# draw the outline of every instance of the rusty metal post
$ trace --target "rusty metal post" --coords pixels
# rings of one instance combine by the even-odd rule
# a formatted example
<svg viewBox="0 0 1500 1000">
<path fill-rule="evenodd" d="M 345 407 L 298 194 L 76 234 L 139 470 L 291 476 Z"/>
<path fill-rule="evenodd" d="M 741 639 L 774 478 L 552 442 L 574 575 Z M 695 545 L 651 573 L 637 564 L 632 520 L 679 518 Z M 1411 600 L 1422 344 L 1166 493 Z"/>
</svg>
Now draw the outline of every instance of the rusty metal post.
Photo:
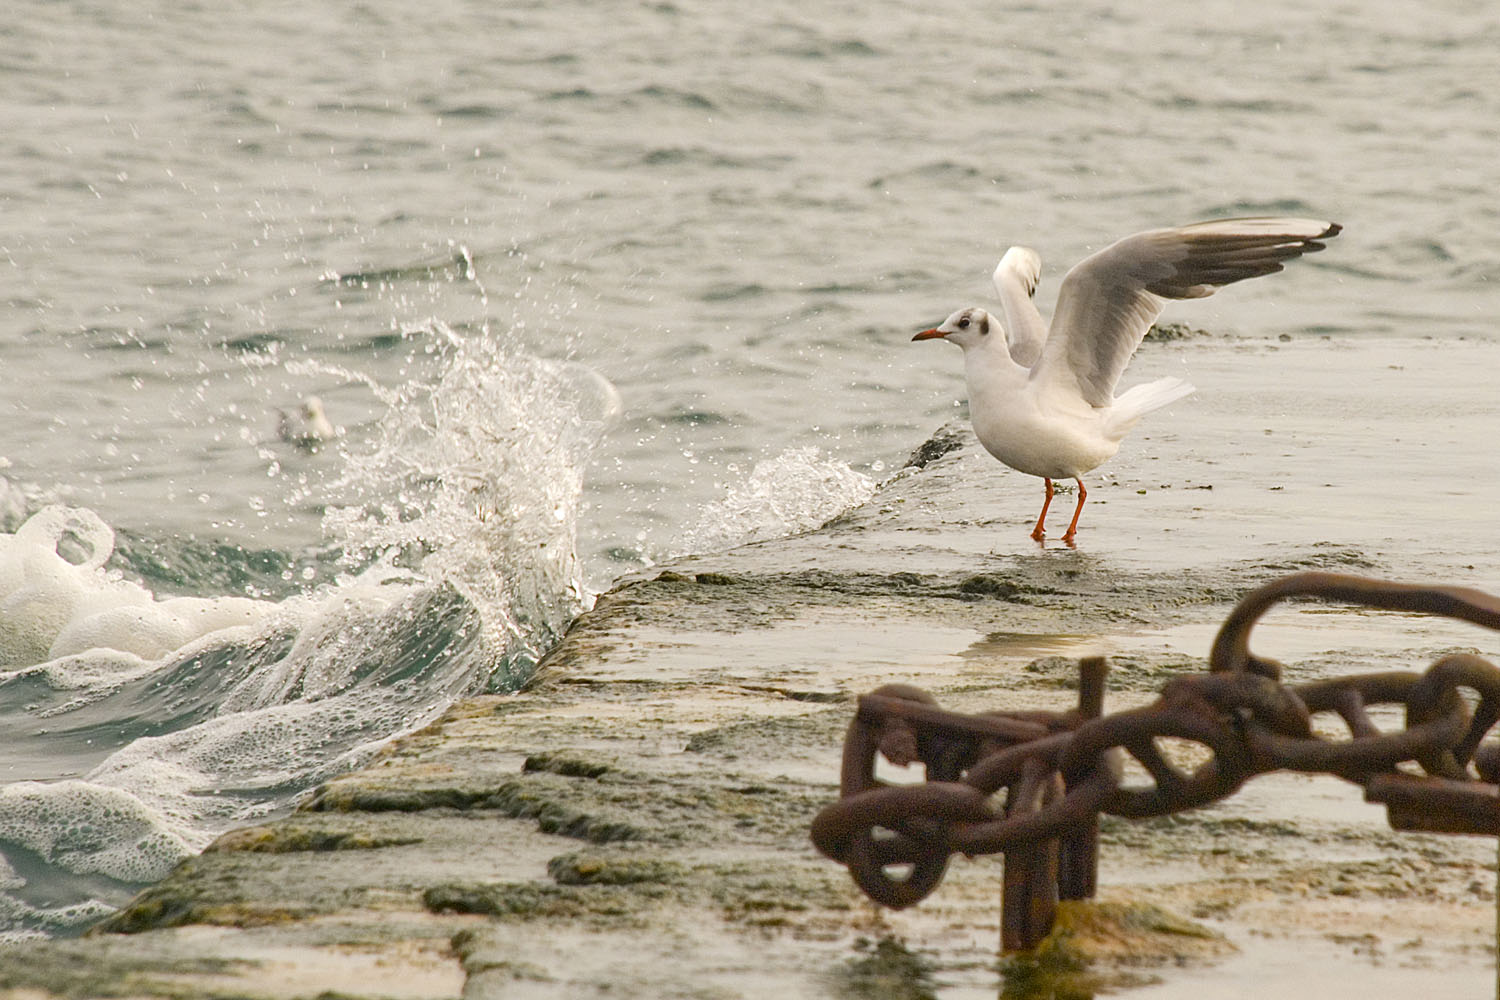
<svg viewBox="0 0 1500 1000">
<path fill-rule="evenodd" d="M 1001 952 L 1028 951 L 1034 949 L 1051 931 L 1055 918 L 1058 899 L 1059 840 L 1052 838 L 1005 851 L 1001 906 Z M 1039 793 L 1044 801 L 1051 801 L 1062 793 L 1060 776 L 1053 774 L 1046 780 L 1047 788 Z M 1026 798 L 1024 786 L 1034 783 L 1024 780 L 1009 789 L 1008 795 L 1013 796 L 1019 792 Z"/>
<path fill-rule="evenodd" d="M 1097 891 L 1098 818 L 1096 814 L 1059 839 L 1058 895 L 1061 900 L 1076 900 L 1092 898 Z M 1089 657 L 1079 663 L 1079 696 L 1078 711 L 1080 723 L 1098 718 L 1102 715 L 1108 664 L 1104 657 Z"/>
<path fill-rule="evenodd" d="M 1056 915 L 1058 853 L 1056 839 L 1010 851 L 1004 855 L 1004 876 L 1002 892 L 1001 943 L 1003 952 L 1027 951 L 1034 949 L 1051 930 Z"/>
</svg>

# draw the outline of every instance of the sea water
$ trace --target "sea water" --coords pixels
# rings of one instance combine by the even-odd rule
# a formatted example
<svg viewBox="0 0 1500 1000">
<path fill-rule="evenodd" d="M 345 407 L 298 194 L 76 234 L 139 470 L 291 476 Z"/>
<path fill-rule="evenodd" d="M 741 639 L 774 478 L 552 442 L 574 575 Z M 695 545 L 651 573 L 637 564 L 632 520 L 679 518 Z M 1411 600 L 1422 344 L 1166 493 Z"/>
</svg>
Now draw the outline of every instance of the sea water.
<svg viewBox="0 0 1500 1000">
<path fill-rule="evenodd" d="M 1142 228 L 1228 215 L 1283 212 L 1338 219 L 1348 228 L 1328 252 L 1169 316 L 1236 337 L 1486 337 L 1499 310 L 1500 10 L 1457 1 L 1413 15 L 1404 5 L 1188 3 L 635 3 L 100 3 L 17 0 L 0 27 L 0 379 L 0 940 L 75 932 L 229 828 L 276 812 L 469 693 L 515 689 L 568 622 L 617 576 L 668 557 L 808 529 L 860 500 L 962 401 L 957 357 L 907 340 L 960 305 L 991 302 L 987 273 L 1010 243 L 1034 245 L 1046 261 L 1039 301 L 1049 308 L 1064 267 L 1111 239 Z M 316 396 L 331 427 L 309 434 L 300 413 Z"/>
</svg>

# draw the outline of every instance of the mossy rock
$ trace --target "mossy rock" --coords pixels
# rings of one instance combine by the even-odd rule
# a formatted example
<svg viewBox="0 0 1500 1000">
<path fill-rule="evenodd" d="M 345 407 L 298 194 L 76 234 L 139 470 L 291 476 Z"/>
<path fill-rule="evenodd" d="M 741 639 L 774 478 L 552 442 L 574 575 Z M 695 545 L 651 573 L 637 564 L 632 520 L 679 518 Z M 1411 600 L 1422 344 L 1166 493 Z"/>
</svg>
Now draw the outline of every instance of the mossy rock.
<svg viewBox="0 0 1500 1000">
<path fill-rule="evenodd" d="M 211 903 L 178 893 L 169 885 L 149 888 L 125 907 L 91 928 L 89 934 L 114 933 L 131 934 L 153 930 L 197 924 L 234 927 L 254 927 L 286 923 L 308 917 L 312 913 L 305 908 L 246 903 Z"/>
<path fill-rule="evenodd" d="M 611 765 L 591 760 L 566 752 L 537 752 L 527 757 L 523 763 L 522 769 L 523 773 L 545 772 L 571 777 L 600 778 L 611 770 Z"/>
<path fill-rule="evenodd" d="M 686 870 L 678 863 L 651 857 L 611 857 L 580 853 L 569 853 L 552 858 L 547 865 L 548 874 L 560 885 L 626 885 L 644 883 L 669 883 L 681 880 Z"/>
<path fill-rule="evenodd" d="M 664 887 L 655 885 L 637 886 L 600 885 L 584 886 L 563 886 L 532 883 L 468 884 L 452 883 L 430 887 L 422 893 L 423 904 L 433 913 L 479 914 L 504 919 L 529 921 L 541 919 L 604 922 L 613 926 L 640 923 L 647 919 L 651 903 L 669 895 Z"/>
<path fill-rule="evenodd" d="M 1151 983 L 1155 978 L 1141 969 L 1158 966 L 1173 966 L 1214 959 L 1236 950 L 1226 938 L 1209 928 L 1148 903 L 1127 902 L 1062 901 L 1058 905 L 1053 929 L 1034 950 L 1005 957 L 1001 967 L 1006 982 L 1002 997 L 1085 996 Z"/>
<path fill-rule="evenodd" d="M 236 830 L 225 834 L 207 848 L 204 853 L 229 852 L 271 853 L 318 852 L 349 850 L 368 850 L 421 843 L 421 837 L 384 837 L 354 831 L 309 829 L 282 823 Z"/>
</svg>

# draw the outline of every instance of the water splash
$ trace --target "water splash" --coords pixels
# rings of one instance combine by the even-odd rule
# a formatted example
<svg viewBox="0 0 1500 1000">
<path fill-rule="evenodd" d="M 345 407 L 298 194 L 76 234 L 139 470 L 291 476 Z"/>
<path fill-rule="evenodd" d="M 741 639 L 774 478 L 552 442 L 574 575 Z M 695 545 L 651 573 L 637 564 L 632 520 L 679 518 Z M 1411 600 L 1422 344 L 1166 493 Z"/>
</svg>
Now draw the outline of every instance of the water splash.
<svg viewBox="0 0 1500 1000">
<path fill-rule="evenodd" d="M 588 598 L 574 548 L 585 464 L 620 404 L 611 384 L 582 365 L 517 354 L 482 332 L 462 335 L 435 320 L 412 332 L 437 346 L 432 372 L 393 389 L 363 379 L 385 408 L 362 443 L 338 442 L 342 473 L 318 493 L 328 499 L 323 525 L 335 564 L 334 583 L 272 601 L 239 597 L 161 597 L 112 566 L 115 532 L 89 509 L 52 505 L 32 512 L 13 535 L 0 534 L 0 745 L 14 780 L 0 787 L 0 940 L 69 931 L 206 845 L 218 833 L 286 807 L 297 794 L 363 763 L 391 737 L 425 724 L 463 695 L 517 686 Z"/>
<path fill-rule="evenodd" d="M 684 552 L 712 552 L 751 542 L 813 530 L 846 510 L 867 500 L 876 488 L 874 480 L 836 460 L 823 458 L 815 446 L 789 449 L 773 459 L 758 463 L 745 482 L 731 488 L 725 498 L 707 505 L 696 524 L 682 535 L 681 545 Z"/>
<path fill-rule="evenodd" d="M 344 498 L 324 515 L 325 534 L 340 547 L 349 566 L 375 561 L 391 571 L 406 567 L 432 585 L 451 587 L 478 610 L 483 642 L 493 658 L 491 684 L 519 681 L 563 625 L 588 602 L 576 554 L 576 533 L 585 464 L 604 431 L 619 412 L 619 397 L 608 381 L 582 365 L 509 352 L 482 336 L 464 337 L 435 320 L 428 329 L 450 356 L 434 381 L 413 381 L 394 390 L 376 389 L 386 408 L 367 447 L 348 455 L 344 473 L 330 490 Z"/>
</svg>

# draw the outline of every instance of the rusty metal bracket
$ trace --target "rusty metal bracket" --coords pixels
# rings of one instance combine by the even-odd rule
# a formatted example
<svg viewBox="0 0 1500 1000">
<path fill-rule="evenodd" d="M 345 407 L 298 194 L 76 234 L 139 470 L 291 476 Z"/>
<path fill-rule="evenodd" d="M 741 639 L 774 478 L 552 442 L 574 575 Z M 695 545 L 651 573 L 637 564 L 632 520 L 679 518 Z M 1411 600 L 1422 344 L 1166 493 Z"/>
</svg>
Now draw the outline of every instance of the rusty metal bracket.
<svg viewBox="0 0 1500 1000">
<path fill-rule="evenodd" d="M 1213 643 L 1207 674 L 1174 677 L 1152 705 L 1103 716 L 1106 663 L 1101 657 L 1080 662 L 1079 706 L 1066 712 L 1005 712 L 970 715 L 944 711 L 927 692 L 908 685 L 888 685 L 862 697 L 845 739 L 840 799 L 817 814 L 810 832 L 818 850 L 847 866 L 859 887 L 874 901 L 896 909 L 913 905 L 937 888 L 952 854 L 1005 854 L 1001 946 L 1008 951 L 1032 949 L 1051 930 L 1057 900 L 1089 898 L 1095 892 L 1098 816 L 1147 817 L 1185 810 L 1223 799 L 1255 775 L 1281 770 L 1332 774 L 1362 786 L 1369 801 L 1384 803 L 1394 829 L 1500 836 L 1500 743 L 1483 739 L 1500 717 L 1500 668 L 1471 653 L 1444 656 L 1423 673 L 1397 671 L 1356 675 L 1300 685 L 1282 685 L 1280 663 L 1251 653 L 1249 635 L 1264 613 L 1281 601 L 1304 597 L 1457 618 L 1500 631 L 1500 599 L 1472 589 L 1416 586 L 1313 571 L 1285 577 L 1246 595 L 1230 613 Z M 1167 736 L 1196 743 L 1208 750 L 1208 759 L 1189 772 L 1167 758 L 1156 743 Z M 925 782 L 894 786 L 875 778 L 877 758 L 899 765 L 924 764 Z M 1405 728 L 1383 733 L 1368 716 L 1371 705 L 1404 706 Z M 1319 714 L 1335 714 L 1349 730 L 1348 739 L 1329 739 L 1315 733 L 1311 722 Z M 1133 758 L 1152 779 L 1146 787 L 1123 784 L 1126 758 Z"/>
</svg>

